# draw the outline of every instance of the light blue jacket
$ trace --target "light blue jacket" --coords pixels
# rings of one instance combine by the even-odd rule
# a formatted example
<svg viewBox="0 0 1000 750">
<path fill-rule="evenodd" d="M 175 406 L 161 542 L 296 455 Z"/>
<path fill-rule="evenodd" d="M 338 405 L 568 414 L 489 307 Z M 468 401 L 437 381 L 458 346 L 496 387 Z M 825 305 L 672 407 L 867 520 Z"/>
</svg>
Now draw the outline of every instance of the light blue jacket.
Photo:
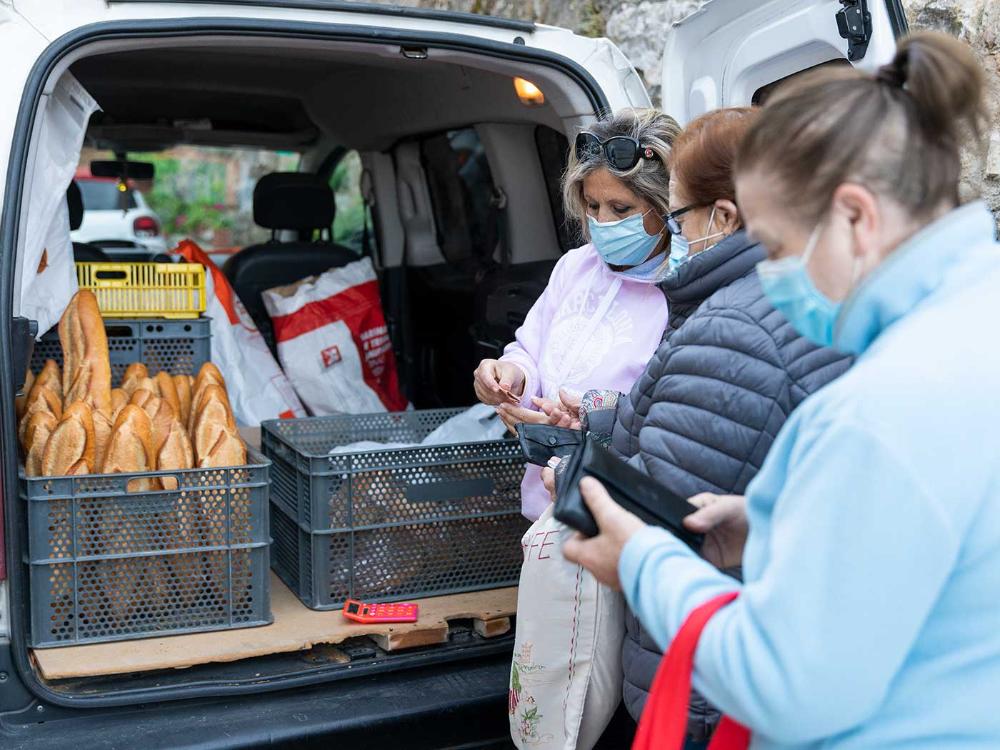
<svg viewBox="0 0 1000 750">
<path fill-rule="evenodd" d="M 723 711 L 754 730 L 753 748 L 1000 748 L 1000 248 L 994 240 L 994 219 L 980 202 L 954 210 L 911 238 L 861 284 L 842 309 L 835 334 L 838 346 L 863 353 L 851 371 L 807 399 L 788 419 L 746 495 L 750 526 L 739 598 L 709 621 L 696 654 L 694 686 Z M 628 542 L 618 571 L 628 602 L 659 644 L 665 648 L 692 609 L 735 584 L 661 529 L 646 528 Z"/>
</svg>

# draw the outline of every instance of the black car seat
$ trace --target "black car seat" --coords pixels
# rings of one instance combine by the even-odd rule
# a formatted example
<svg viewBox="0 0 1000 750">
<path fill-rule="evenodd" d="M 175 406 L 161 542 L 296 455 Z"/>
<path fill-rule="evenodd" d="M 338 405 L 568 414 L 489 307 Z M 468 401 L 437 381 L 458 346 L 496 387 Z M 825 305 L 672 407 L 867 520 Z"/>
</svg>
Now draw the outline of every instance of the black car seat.
<svg viewBox="0 0 1000 750">
<path fill-rule="evenodd" d="M 266 289 L 291 283 L 359 259 L 358 253 L 350 248 L 334 244 L 329 238 L 335 214 L 334 194 L 326 181 L 316 175 L 305 173 L 271 173 L 261 178 L 255 187 L 253 199 L 253 214 L 255 223 L 272 231 L 272 239 L 266 243 L 249 246 L 228 259 L 222 269 L 271 349 L 276 352 L 271 323 L 260 294 Z M 301 239 L 285 242 L 276 240 L 278 230 L 296 230 Z M 311 240 L 317 229 L 325 239 Z"/>
<path fill-rule="evenodd" d="M 72 180 L 66 192 L 66 197 L 69 214 L 70 230 L 74 231 L 82 225 L 84 209 L 81 192 L 76 182 Z M 99 247 L 92 244 L 73 241 L 74 262 L 105 262 L 111 258 Z"/>
</svg>

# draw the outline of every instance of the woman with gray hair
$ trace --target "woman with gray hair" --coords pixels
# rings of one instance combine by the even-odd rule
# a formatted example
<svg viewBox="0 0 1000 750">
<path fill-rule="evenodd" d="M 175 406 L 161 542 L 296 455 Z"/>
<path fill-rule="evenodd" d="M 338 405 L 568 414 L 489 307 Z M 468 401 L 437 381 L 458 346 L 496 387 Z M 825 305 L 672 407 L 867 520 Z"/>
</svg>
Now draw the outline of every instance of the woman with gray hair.
<svg viewBox="0 0 1000 750">
<path fill-rule="evenodd" d="M 519 422 L 547 422 L 551 419 L 537 409 L 544 400 L 559 401 L 561 391 L 573 393 L 595 385 L 627 393 L 658 346 L 667 321 L 667 302 L 656 285 L 668 270 L 669 237 L 664 218 L 668 211 L 669 151 L 680 128 L 674 119 L 656 110 L 627 110 L 606 117 L 577 134 L 562 185 L 567 216 L 578 222 L 587 244 L 566 253 L 555 266 L 546 288 L 499 360 L 484 359 L 475 371 L 474 386 L 480 401 L 495 406 L 509 428 Z M 537 467 L 529 466 L 522 485 L 522 512 L 530 519 L 536 519 L 550 502 Z"/>
</svg>

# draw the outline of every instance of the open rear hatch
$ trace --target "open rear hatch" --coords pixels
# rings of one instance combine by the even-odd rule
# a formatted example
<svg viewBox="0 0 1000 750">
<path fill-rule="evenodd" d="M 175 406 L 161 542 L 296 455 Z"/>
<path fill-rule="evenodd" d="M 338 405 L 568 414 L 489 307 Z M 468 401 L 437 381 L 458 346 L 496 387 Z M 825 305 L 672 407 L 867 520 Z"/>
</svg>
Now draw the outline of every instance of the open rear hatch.
<svg viewBox="0 0 1000 750">
<path fill-rule="evenodd" d="M 591 66 L 613 91 L 613 106 L 628 104 L 623 83 L 636 75 L 611 45 L 521 23 L 484 25 L 480 34 L 462 34 L 459 22 L 425 33 L 409 14 L 389 16 L 384 29 L 359 24 L 374 18 L 303 12 L 294 19 L 269 17 L 270 10 L 254 8 L 254 18 L 213 18 L 214 6 L 200 19 L 169 17 L 180 12 L 170 2 L 148 7 L 157 18 L 108 22 L 105 3 L 82 3 L 78 18 L 106 21 L 59 38 L 39 59 L 19 117 L 19 139 L 12 155 L 4 223 L 4 245 L 17 248 L 24 240 L 23 225 L 11 218 L 32 208 L 16 198 L 32 180 L 32 136 L 45 109 L 41 93 L 68 70 L 94 97 L 103 110 L 90 121 L 89 142 L 122 151 L 162 148 L 179 143 L 298 149 L 313 158 L 336 145 L 359 150 L 366 168 L 375 173 L 382 274 L 408 271 L 401 257 L 419 258 L 419 238 L 405 222 L 419 217 L 398 207 L 405 184 L 396 171 L 413 138 L 479 124 L 497 154 L 510 144 L 536 149 L 535 128 L 565 135 L 610 104 L 601 87 L 580 63 L 544 48 L 555 46 L 582 58 L 603 57 L 615 64 Z M 501 656 L 509 652 L 517 591 L 508 589 L 457 595 L 430 601 L 420 624 L 362 630 L 344 624 L 338 612 L 310 612 L 275 578 L 271 598 L 277 624 L 262 628 L 32 651 L 27 648 L 28 594 L 24 560 L 24 509 L 17 497 L 16 446 L 5 444 L 7 555 L 11 616 L 12 655 L 27 686 L 46 702 L 68 706 L 120 705 L 211 695 L 254 693 L 408 668 Z M 543 206 L 544 232 L 538 219 L 509 222 L 511 243 L 520 242 L 512 267 L 527 268 L 539 260 L 546 272 L 561 250 L 545 182 L 518 191 L 518 172 L 500 168 L 494 177 L 510 196 L 509 217 L 533 201 L 536 215 Z M 512 77 L 527 77 L 545 92 L 545 105 L 529 107 L 516 99 Z M 57 35 L 59 20 L 38 17 L 43 32 Z M 475 346 L 471 318 L 455 328 Z M 647 104 L 644 90 L 631 86 L 634 103 Z M 5 260 L 8 292 L 15 271 L 9 256 Z M 40 6 L 26 1 L 18 8 L 31 16 Z M 430 232 L 423 241 L 436 246 L 441 234 Z M 448 399 L 468 402 L 472 393 L 447 395 Z M 418 207 L 433 226 L 432 206 Z M 435 265 L 426 259 L 419 263 L 424 274 Z M 127 3 L 112 3 L 110 17 Z"/>
</svg>

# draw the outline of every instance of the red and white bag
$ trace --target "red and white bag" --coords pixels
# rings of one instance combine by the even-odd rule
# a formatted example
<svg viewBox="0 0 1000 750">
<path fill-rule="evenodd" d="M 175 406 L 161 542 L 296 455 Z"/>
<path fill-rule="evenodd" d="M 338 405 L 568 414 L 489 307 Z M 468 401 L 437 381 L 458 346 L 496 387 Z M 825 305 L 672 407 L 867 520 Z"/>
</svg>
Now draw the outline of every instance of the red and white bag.
<svg viewBox="0 0 1000 750">
<path fill-rule="evenodd" d="M 204 251 L 194 242 L 185 239 L 171 252 L 183 256 L 188 262 L 202 264 L 206 269 L 206 314 L 212 318 L 211 361 L 219 367 L 227 382 L 229 398 L 237 421 L 242 425 L 258 426 L 262 420 L 305 416 L 305 411 L 291 384 L 285 376 L 256 326 L 223 274 Z"/>
<path fill-rule="evenodd" d="M 279 358 L 298 395 L 313 414 L 350 413 L 367 413 L 405 410 L 409 404 L 400 391 L 395 358 L 382 309 L 376 275 L 370 259 L 366 258 L 289 285 L 264 291 L 262 297 L 273 323 Z"/>
</svg>

